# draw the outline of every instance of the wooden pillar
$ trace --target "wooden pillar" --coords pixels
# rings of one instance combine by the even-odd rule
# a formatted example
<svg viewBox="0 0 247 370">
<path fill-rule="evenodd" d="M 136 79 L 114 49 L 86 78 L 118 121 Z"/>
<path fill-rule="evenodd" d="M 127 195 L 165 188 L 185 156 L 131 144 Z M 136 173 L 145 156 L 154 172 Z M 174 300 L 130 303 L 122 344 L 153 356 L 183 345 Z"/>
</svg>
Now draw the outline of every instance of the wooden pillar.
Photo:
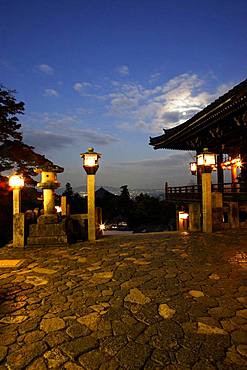
<svg viewBox="0 0 247 370">
<path fill-rule="evenodd" d="M 237 167 L 235 163 L 234 162 L 231 166 L 231 174 L 232 190 L 234 191 L 236 189 L 237 185 Z"/>
<path fill-rule="evenodd" d="M 236 202 L 229 202 L 229 220 L 230 228 L 239 228 L 239 214 L 238 203 Z"/>
<path fill-rule="evenodd" d="M 217 174 L 218 186 L 218 190 L 221 192 L 223 192 L 224 188 L 224 171 L 221 165 L 223 161 L 223 155 L 221 149 L 217 157 Z"/>
<path fill-rule="evenodd" d="M 240 179 L 240 191 L 245 192 L 247 192 L 247 136 L 247 129 L 240 138 L 240 155 L 242 164 L 241 168 Z"/>
<path fill-rule="evenodd" d="M 211 172 L 206 172 L 206 171 L 202 173 L 202 205 L 203 225 L 203 232 L 211 233 L 212 231 L 212 207 L 211 186 Z"/>
</svg>

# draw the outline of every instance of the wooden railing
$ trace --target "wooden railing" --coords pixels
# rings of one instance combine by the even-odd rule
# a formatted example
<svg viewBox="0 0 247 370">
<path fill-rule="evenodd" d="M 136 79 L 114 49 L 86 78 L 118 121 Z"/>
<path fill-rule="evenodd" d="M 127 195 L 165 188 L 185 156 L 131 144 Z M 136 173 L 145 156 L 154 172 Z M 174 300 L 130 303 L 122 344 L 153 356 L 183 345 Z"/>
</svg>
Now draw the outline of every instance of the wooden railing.
<svg viewBox="0 0 247 370">
<path fill-rule="evenodd" d="M 195 185 L 183 186 L 169 187 L 166 183 L 165 191 L 166 199 L 180 200 L 184 199 L 185 201 L 189 199 L 193 201 L 197 201 L 201 199 L 202 189 L 202 185 Z M 240 188 L 240 184 L 236 183 L 226 183 L 222 184 L 212 184 L 212 193 L 217 191 L 222 192 L 224 198 L 233 197 L 238 198 L 242 198 L 247 201 L 247 189 Z"/>
</svg>

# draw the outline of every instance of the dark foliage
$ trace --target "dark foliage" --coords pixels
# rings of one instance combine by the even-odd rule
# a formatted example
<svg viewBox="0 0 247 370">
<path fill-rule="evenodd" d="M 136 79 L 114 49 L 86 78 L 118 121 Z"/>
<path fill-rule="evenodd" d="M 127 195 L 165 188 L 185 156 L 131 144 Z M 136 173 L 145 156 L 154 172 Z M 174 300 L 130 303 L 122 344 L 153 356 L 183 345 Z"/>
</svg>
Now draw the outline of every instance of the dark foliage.
<svg viewBox="0 0 247 370">
<path fill-rule="evenodd" d="M 22 173 L 25 179 L 25 184 L 29 185 L 22 190 L 22 195 L 23 199 L 22 204 L 22 211 L 24 212 L 28 209 L 33 209 L 38 205 L 37 200 L 37 192 L 32 186 L 36 185 L 36 181 L 31 177 L 35 175 L 34 170 L 35 167 L 49 163 L 53 163 L 42 155 L 35 152 L 33 147 L 25 144 L 22 139 L 21 127 L 18 116 L 24 114 L 24 102 L 16 102 L 15 92 L 7 89 L 0 85 L 0 172 L 9 170 L 13 170 L 18 173 Z M 2 225 L 0 233 L 0 246 L 12 238 L 12 193 L 8 186 L 8 178 L 0 174 L 0 224 Z"/>
<path fill-rule="evenodd" d="M 66 189 L 63 193 L 63 194 L 61 195 L 66 196 L 68 204 L 70 205 L 70 210 L 71 214 L 77 214 L 86 213 L 87 211 L 86 199 L 81 197 L 79 193 L 74 193 L 74 192 L 70 183 L 66 183 Z"/>
</svg>

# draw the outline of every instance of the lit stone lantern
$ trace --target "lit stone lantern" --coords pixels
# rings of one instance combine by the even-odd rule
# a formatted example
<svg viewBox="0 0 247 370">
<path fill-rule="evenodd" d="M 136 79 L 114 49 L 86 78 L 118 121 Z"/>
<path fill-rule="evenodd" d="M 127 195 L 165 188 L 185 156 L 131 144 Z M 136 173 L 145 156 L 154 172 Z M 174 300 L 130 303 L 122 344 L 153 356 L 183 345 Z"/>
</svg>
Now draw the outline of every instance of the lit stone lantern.
<svg viewBox="0 0 247 370">
<path fill-rule="evenodd" d="M 60 184 L 57 180 L 57 173 L 61 173 L 65 170 L 61 167 L 56 165 L 49 164 L 40 167 L 35 170 L 36 173 L 40 173 L 41 175 L 41 181 L 36 185 L 40 188 L 43 189 L 43 197 L 44 215 L 51 215 L 55 213 L 55 199 L 54 190 L 58 188 Z"/>
<path fill-rule="evenodd" d="M 203 172 L 207 171 L 211 173 L 211 172 L 213 168 L 216 164 L 216 159 L 217 155 L 213 153 L 209 152 L 207 148 L 204 148 L 202 153 L 198 154 L 197 157 L 197 165 L 203 167 L 201 168 L 205 171 Z"/>
<path fill-rule="evenodd" d="M 87 195 L 88 209 L 88 241 L 95 241 L 96 237 L 96 228 L 95 205 L 95 175 L 99 167 L 99 159 L 102 155 L 94 151 L 94 148 L 89 147 L 87 152 L 80 154 L 83 162 L 83 167 L 87 174 L 87 189 L 88 197 Z"/>
<path fill-rule="evenodd" d="M 99 167 L 99 158 L 101 158 L 101 154 L 96 152 L 94 152 L 94 148 L 90 147 L 89 147 L 87 152 L 81 154 L 81 157 L 83 161 L 83 167 L 88 175 L 95 175 Z"/>
<path fill-rule="evenodd" d="M 197 163 L 195 162 L 191 162 L 190 165 L 190 170 L 192 175 L 196 175 L 197 173 Z"/>
<path fill-rule="evenodd" d="M 13 190 L 13 247 L 24 247 L 25 243 L 24 236 L 24 215 L 21 211 L 21 190 L 24 186 L 24 179 L 21 175 L 15 174 L 9 177 L 9 185 Z"/>
<path fill-rule="evenodd" d="M 24 179 L 21 175 L 15 174 L 9 177 L 9 185 L 13 190 L 13 215 L 16 214 L 20 213 L 21 203 L 20 191 L 24 186 Z"/>
<path fill-rule="evenodd" d="M 205 148 L 202 153 L 197 155 L 197 166 L 201 169 L 202 175 L 202 203 L 203 225 L 203 232 L 212 232 L 212 205 L 211 182 L 211 173 L 213 169 L 216 164 L 216 154 L 209 152 L 207 148 Z"/>
</svg>

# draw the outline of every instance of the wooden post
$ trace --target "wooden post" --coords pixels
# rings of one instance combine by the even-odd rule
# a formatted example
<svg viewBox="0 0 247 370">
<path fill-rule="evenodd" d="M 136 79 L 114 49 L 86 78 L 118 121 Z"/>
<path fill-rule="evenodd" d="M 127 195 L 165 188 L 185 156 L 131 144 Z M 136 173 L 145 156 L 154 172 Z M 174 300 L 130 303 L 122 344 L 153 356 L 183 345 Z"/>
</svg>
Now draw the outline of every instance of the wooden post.
<svg viewBox="0 0 247 370">
<path fill-rule="evenodd" d="M 211 172 L 206 171 L 202 173 L 202 205 L 203 225 L 203 232 L 211 233 L 212 231 L 212 207 L 211 186 Z"/>
</svg>

